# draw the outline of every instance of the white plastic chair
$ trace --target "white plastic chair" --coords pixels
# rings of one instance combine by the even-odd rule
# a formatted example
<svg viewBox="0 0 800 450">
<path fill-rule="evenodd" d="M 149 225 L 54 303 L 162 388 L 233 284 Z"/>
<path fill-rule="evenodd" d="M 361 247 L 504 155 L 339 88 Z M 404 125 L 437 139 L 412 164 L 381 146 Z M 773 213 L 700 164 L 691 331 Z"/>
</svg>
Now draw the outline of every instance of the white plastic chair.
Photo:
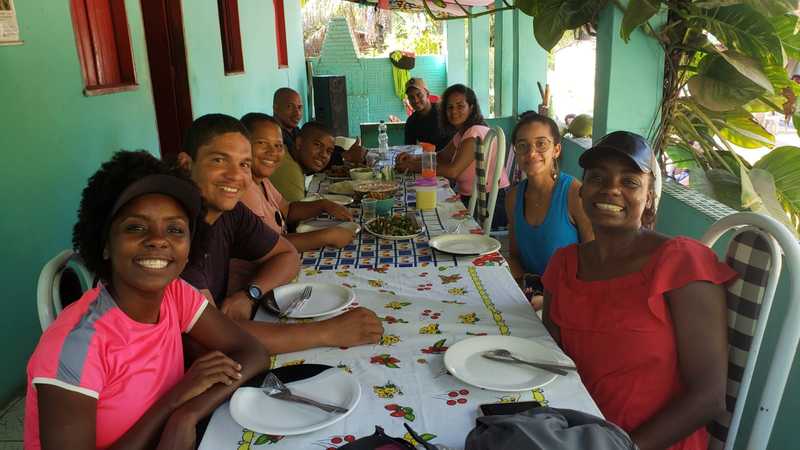
<svg viewBox="0 0 800 450">
<path fill-rule="evenodd" d="M 710 247 L 727 231 L 734 230 L 727 252 L 726 262 L 741 276 L 727 287 L 729 350 L 729 366 L 727 386 L 726 413 L 707 426 L 711 436 L 708 449 L 730 449 L 734 446 L 763 337 L 784 260 L 791 271 L 800 270 L 800 247 L 794 235 L 782 224 L 768 216 L 747 212 L 740 212 L 728 216 L 714 223 L 701 240 Z M 768 368 L 766 386 L 757 405 L 753 426 L 746 449 L 766 449 L 780 404 L 800 338 L 800 311 L 796 283 L 798 276 L 794 275 L 789 283 L 789 306 L 785 317 L 777 320 L 780 332 L 774 354 Z"/>
<path fill-rule="evenodd" d="M 43 331 L 52 323 L 63 308 L 62 295 L 62 279 L 66 273 L 70 273 L 77 278 L 81 286 L 81 292 L 84 292 L 93 285 L 93 274 L 86 268 L 78 255 L 69 249 L 63 251 L 46 263 L 39 275 L 37 289 L 37 308 L 41 327 Z"/>
<path fill-rule="evenodd" d="M 490 234 L 498 193 L 498 188 L 502 172 L 505 168 L 506 152 L 506 142 L 505 135 L 501 127 L 497 126 L 490 129 L 484 139 L 476 138 L 475 163 L 476 175 L 474 179 L 472 194 L 469 203 L 469 213 L 478 223 L 482 228 L 485 235 Z M 487 192 L 486 181 L 486 174 L 489 164 L 493 158 L 495 162 L 492 180 Z M 492 159 L 491 150 L 494 142 L 496 149 Z"/>
</svg>

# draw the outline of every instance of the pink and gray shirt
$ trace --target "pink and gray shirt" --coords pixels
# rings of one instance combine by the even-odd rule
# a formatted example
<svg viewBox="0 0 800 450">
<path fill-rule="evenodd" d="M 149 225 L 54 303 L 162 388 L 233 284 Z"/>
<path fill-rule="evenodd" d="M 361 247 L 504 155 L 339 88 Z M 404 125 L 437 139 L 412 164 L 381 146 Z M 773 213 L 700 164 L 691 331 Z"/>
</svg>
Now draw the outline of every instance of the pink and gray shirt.
<svg viewBox="0 0 800 450">
<path fill-rule="evenodd" d="M 176 279 L 165 288 L 157 324 L 147 324 L 134 321 L 120 309 L 104 286 L 87 291 L 80 299 L 63 310 L 42 336 L 28 364 L 27 373 L 27 389 L 24 430 L 24 448 L 31 450 L 40 450 L 39 419 L 37 385 L 51 385 L 97 399 L 96 448 L 108 448 L 134 425 L 145 412 L 184 376 L 182 334 L 190 331 L 209 303 L 199 292 L 183 280 Z"/>
</svg>

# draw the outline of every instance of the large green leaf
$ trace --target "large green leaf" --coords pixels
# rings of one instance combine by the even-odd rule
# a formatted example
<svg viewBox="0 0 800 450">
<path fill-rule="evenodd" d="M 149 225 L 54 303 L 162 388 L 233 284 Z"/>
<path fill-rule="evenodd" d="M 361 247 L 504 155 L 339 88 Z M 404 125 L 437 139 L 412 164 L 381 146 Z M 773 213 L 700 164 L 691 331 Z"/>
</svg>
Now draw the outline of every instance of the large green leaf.
<svg viewBox="0 0 800 450">
<path fill-rule="evenodd" d="M 623 39 L 627 42 L 635 28 L 645 23 L 658 12 L 661 4 L 661 0 L 630 0 L 625 11 L 622 21 L 620 32 Z"/>
<path fill-rule="evenodd" d="M 534 37 L 542 48 L 549 51 L 555 46 L 567 30 L 575 29 L 590 22 L 606 4 L 608 0 L 539 0 L 530 8 L 533 15 Z"/>
<path fill-rule="evenodd" d="M 538 8 L 539 0 L 514 0 L 514 6 L 521 11 L 527 15 L 531 16 L 531 17 L 535 16 L 536 12 Z"/>
<path fill-rule="evenodd" d="M 736 145 L 744 148 L 753 149 L 767 147 L 772 148 L 775 144 L 775 136 L 770 133 L 751 117 L 738 117 L 718 121 L 720 123 L 715 123 L 720 130 L 721 137 Z"/>
<path fill-rule="evenodd" d="M 696 159 L 697 157 L 695 152 L 682 144 L 678 143 L 667 147 L 664 150 L 674 166 L 681 168 L 702 170 Z"/>
<path fill-rule="evenodd" d="M 798 4 L 797 0 L 745 0 L 745 3 L 748 4 L 761 13 L 768 16 L 771 15 L 779 15 L 788 13 L 797 9 Z"/>
<path fill-rule="evenodd" d="M 698 74 L 689 79 L 688 86 L 690 92 L 697 103 L 712 111 L 728 111 L 743 106 L 763 94 L 766 90 L 743 75 L 721 56 L 714 54 L 708 54 L 700 62 Z"/>
<path fill-rule="evenodd" d="M 792 14 L 783 14 L 785 15 L 776 16 L 769 19 L 774 28 L 776 34 L 782 42 L 783 48 L 787 55 L 791 58 L 796 60 L 800 59 L 800 33 L 798 33 L 798 26 L 800 26 L 800 18 Z"/>
<path fill-rule="evenodd" d="M 741 199 L 742 188 L 740 178 L 725 170 L 719 169 L 712 169 L 705 172 L 705 173 L 712 186 L 715 199 L 725 204 L 734 209 L 738 210 L 742 210 Z"/>
<path fill-rule="evenodd" d="M 718 53 L 733 67 L 741 74 L 746 77 L 751 81 L 763 88 L 772 94 L 774 93 L 773 86 L 769 78 L 762 70 L 761 64 L 756 60 L 747 56 L 731 51 L 723 51 Z"/>
<path fill-rule="evenodd" d="M 782 223 L 797 235 L 797 230 L 792 223 L 779 198 L 774 178 L 769 172 L 763 169 L 755 168 L 747 173 L 743 170 L 742 179 L 743 180 L 742 201 L 744 206 L 755 212 L 771 216 Z"/>
<path fill-rule="evenodd" d="M 771 23 L 760 13 L 748 5 L 733 5 L 710 10 L 704 14 L 692 16 L 691 21 L 692 26 L 701 28 L 706 30 L 719 40 L 728 49 L 764 61 L 770 60 L 783 65 L 783 52 L 781 43 Z"/>
<path fill-rule="evenodd" d="M 773 177 L 779 199 L 783 202 L 787 204 L 791 212 L 796 215 L 800 214 L 800 148 L 792 146 L 783 146 L 772 150 L 755 163 L 754 168 L 763 169 L 770 173 Z"/>
</svg>

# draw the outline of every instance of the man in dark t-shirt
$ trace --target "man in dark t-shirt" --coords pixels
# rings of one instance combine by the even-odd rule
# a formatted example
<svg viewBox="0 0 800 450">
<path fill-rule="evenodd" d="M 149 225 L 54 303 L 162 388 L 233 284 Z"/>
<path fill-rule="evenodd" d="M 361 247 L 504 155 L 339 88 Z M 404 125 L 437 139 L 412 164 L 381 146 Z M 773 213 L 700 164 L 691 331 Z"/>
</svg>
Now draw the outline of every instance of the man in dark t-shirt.
<svg viewBox="0 0 800 450">
<path fill-rule="evenodd" d="M 377 342 L 384 331 L 374 312 L 364 308 L 356 308 L 332 319 L 306 324 L 278 324 L 251 321 L 263 295 L 276 287 L 291 282 L 299 270 L 299 255 L 290 242 L 270 229 L 253 213 L 239 202 L 252 178 L 251 171 L 252 153 L 247 129 L 235 118 L 220 114 L 209 114 L 194 121 L 187 135 L 186 150 L 178 155 L 178 163 L 188 170 L 201 192 L 207 212 L 193 239 L 189 262 L 181 276 L 217 305 L 223 313 L 235 320 L 246 330 L 252 334 L 272 353 L 282 353 L 324 346 L 352 346 Z M 231 257 L 252 261 L 258 266 L 254 277 L 244 289 L 227 292 L 230 261 Z"/>
<path fill-rule="evenodd" d="M 406 93 L 414 112 L 407 120 L 405 126 L 405 145 L 412 145 L 421 142 L 427 142 L 435 145 L 437 150 L 440 151 L 448 144 L 452 136 L 448 135 L 442 131 L 439 120 L 439 116 L 438 105 L 430 101 L 430 93 L 425 82 L 422 78 L 410 78 L 406 84 Z"/>
</svg>

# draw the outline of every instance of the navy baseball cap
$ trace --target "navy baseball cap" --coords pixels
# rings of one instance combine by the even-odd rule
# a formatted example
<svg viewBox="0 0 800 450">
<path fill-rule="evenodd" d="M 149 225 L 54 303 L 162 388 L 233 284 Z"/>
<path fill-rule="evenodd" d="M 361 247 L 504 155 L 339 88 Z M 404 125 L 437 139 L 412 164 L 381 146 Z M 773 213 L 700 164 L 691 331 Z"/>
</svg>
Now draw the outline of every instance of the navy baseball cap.
<svg viewBox="0 0 800 450">
<path fill-rule="evenodd" d="M 178 201 L 184 208 L 189 220 L 190 232 L 194 233 L 197 222 L 202 212 L 202 201 L 200 191 L 192 181 L 165 174 L 152 174 L 144 177 L 132 183 L 120 194 L 108 215 L 106 229 L 108 229 L 114 217 L 127 203 L 136 198 L 148 194 L 161 194 L 169 196 Z"/>
<path fill-rule="evenodd" d="M 615 131 L 604 136 L 596 143 L 582 154 L 579 159 L 579 165 L 585 169 L 593 166 L 596 160 L 610 153 L 614 153 L 628 157 L 643 173 L 648 173 L 652 172 L 653 166 L 654 153 L 646 140 L 638 134 L 626 131 Z"/>
</svg>

